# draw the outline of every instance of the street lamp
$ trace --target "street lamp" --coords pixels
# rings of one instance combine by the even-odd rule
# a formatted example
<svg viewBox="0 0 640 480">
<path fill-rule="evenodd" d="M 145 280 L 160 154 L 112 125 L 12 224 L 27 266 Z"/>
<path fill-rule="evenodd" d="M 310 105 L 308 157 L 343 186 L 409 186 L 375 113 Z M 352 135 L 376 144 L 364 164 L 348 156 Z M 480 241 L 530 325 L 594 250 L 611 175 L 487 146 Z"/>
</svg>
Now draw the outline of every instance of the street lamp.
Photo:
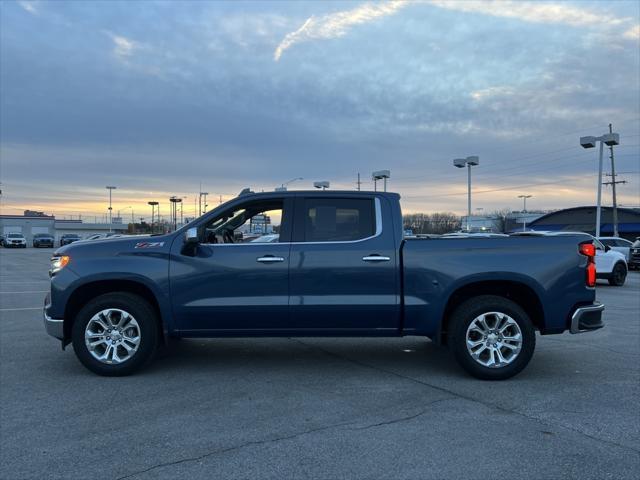
<svg viewBox="0 0 640 480">
<path fill-rule="evenodd" d="M 296 181 L 299 181 L 304 179 L 301 177 L 297 177 L 281 184 L 281 187 L 276 187 L 275 190 L 276 191 L 278 192 L 287 190 L 287 185 Z"/>
<path fill-rule="evenodd" d="M 470 156 L 465 159 L 453 159 L 453 165 L 457 168 L 463 168 L 466 166 L 468 170 L 468 204 L 467 227 L 467 231 L 470 231 L 471 204 L 471 167 L 479 165 L 479 156 Z"/>
<path fill-rule="evenodd" d="M 383 170 L 379 171 L 376 171 L 372 173 L 372 178 L 374 182 L 374 191 L 377 191 L 377 180 L 384 180 L 384 190 L 386 193 L 387 189 L 387 179 L 390 178 L 390 171 L 388 170 Z"/>
<path fill-rule="evenodd" d="M 518 198 L 522 198 L 523 200 L 523 213 L 526 213 L 526 203 L 527 199 L 532 197 L 532 195 L 519 195 Z"/>
<path fill-rule="evenodd" d="M 607 133 L 599 137 L 590 136 L 580 137 L 580 145 L 586 149 L 595 147 L 597 142 L 600 141 L 599 158 L 597 194 L 597 201 L 596 220 L 595 237 L 600 238 L 601 216 L 601 200 L 602 182 L 603 160 L 603 151 L 604 145 L 610 146 L 619 145 L 619 133 Z"/>
<path fill-rule="evenodd" d="M 181 203 L 182 199 L 175 196 L 173 196 L 168 199 L 171 203 L 171 213 L 173 222 L 174 230 L 174 231 L 177 230 L 177 203 Z"/>
<path fill-rule="evenodd" d="M 114 190 L 118 187 L 114 186 L 108 186 L 104 187 L 109 191 L 109 208 L 108 206 L 109 214 L 109 232 L 113 231 L 112 230 L 112 190 Z"/>
<path fill-rule="evenodd" d="M 313 184 L 315 188 L 322 189 L 323 191 L 330 187 L 330 182 L 328 181 L 317 181 Z"/>
<path fill-rule="evenodd" d="M 147 201 L 148 205 L 150 205 L 152 209 L 151 222 L 151 234 L 155 233 L 154 232 L 154 219 L 155 209 L 159 204 L 159 202 L 155 201 Z"/>
</svg>

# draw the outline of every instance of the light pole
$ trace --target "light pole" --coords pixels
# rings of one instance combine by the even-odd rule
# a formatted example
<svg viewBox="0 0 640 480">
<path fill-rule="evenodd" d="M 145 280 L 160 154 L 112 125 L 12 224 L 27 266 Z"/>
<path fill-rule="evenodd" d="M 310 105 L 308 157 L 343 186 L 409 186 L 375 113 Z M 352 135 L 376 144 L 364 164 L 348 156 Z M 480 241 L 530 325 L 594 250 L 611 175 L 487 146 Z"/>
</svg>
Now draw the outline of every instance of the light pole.
<svg viewBox="0 0 640 480">
<path fill-rule="evenodd" d="M 457 168 L 462 168 L 467 167 L 468 175 L 468 204 L 467 227 L 467 231 L 470 231 L 471 204 L 471 167 L 479 165 L 479 156 L 470 156 L 465 159 L 453 159 L 453 165 Z"/>
<path fill-rule="evenodd" d="M 114 186 L 108 186 L 104 187 L 109 191 L 109 208 L 108 206 L 109 214 L 109 232 L 113 231 L 112 230 L 112 190 L 114 190 L 118 187 Z"/>
<path fill-rule="evenodd" d="M 522 198 L 523 200 L 523 213 L 526 213 L 526 203 L 527 199 L 532 197 L 532 195 L 526 195 L 522 194 L 524 195 L 519 195 L 518 198 Z"/>
<path fill-rule="evenodd" d="M 177 203 L 181 203 L 182 199 L 175 196 L 173 196 L 168 199 L 171 203 L 171 211 L 174 231 L 177 230 Z"/>
<path fill-rule="evenodd" d="M 380 171 L 376 171 L 372 173 L 372 179 L 374 182 L 374 191 L 377 191 L 377 181 L 380 180 L 384 180 L 384 190 L 386 193 L 387 189 L 387 179 L 390 178 L 390 171 L 388 170 L 382 170 Z"/>
<path fill-rule="evenodd" d="M 519 195 L 518 198 L 522 198 L 523 200 L 523 220 L 523 232 L 526 231 L 526 211 L 527 213 L 526 207 L 526 203 L 527 199 L 532 197 L 532 195 L 526 195 L 522 194 L 524 195 Z"/>
<path fill-rule="evenodd" d="M 152 209 L 151 222 L 151 228 L 150 226 L 151 234 L 155 233 L 154 232 L 154 221 L 155 207 L 159 205 L 160 204 L 156 201 L 147 201 L 148 205 L 150 205 Z"/>
<path fill-rule="evenodd" d="M 599 137 L 590 136 L 580 137 L 580 145 L 586 149 L 595 147 L 597 142 L 600 141 L 598 174 L 597 195 L 596 225 L 595 230 L 595 237 L 600 238 L 601 216 L 601 202 L 602 182 L 603 160 L 603 153 L 604 145 L 610 146 L 619 145 L 619 133 L 607 133 Z"/>
<path fill-rule="evenodd" d="M 297 177 L 281 184 L 281 187 L 277 187 L 276 186 L 275 191 L 286 191 L 287 189 L 287 185 L 296 181 L 299 181 L 304 180 L 303 177 Z"/>
</svg>

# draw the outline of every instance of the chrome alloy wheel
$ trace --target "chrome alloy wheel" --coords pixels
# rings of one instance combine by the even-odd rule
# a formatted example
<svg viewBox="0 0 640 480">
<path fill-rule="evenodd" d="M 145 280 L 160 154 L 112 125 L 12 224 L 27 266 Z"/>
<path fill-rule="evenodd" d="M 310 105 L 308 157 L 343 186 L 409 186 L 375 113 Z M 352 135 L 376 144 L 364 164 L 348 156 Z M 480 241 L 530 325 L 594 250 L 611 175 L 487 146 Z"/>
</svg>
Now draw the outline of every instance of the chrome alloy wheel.
<svg viewBox="0 0 640 480">
<path fill-rule="evenodd" d="M 110 308 L 96 313 L 89 321 L 85 329 L 85 343 L 92 356 L 100 362 L 108 364 L 120 364 L 132 358 L 140 346 L 141 336 L 140 328 L 134 317 L 125 311 L 120 309 Z"/>
<path fill-rule="evenodd" d="M 490 368 L 500 368 L 512 363 L 520 353 L 523 341 L 521 329 L 514 319 L 502 312 L 488 312 L 476 317 L 470 324 L 466 333 L 466 343 L 468 352 L 477 363 Z"/>
</svg>

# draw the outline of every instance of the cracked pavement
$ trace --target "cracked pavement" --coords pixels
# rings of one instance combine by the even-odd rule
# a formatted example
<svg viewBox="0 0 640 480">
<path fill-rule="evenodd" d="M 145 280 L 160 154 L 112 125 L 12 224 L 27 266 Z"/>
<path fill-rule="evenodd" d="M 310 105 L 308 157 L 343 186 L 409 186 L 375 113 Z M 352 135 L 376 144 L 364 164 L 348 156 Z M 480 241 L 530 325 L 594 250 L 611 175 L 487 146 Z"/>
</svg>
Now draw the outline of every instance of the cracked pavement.
<svg viewBox="0 0 640 480">
<path fill-rule="evenodd" d="M 46 271 L 50 250 L 0 250 L 0 479 L 44 478 L 83 479 L 94 475 L 104 479 L 213 478 L 494 478 L 500 476 L 523 478 L 635 478 L 640 468 L 640 273 L 631 272 L 626 287 L 615 288 L 599 283 L 598 299 L 606 304 L 605 329 L 591 334 L 540 337 L 532 362 L 522 374 L 506 382 L 483 382 L 469 377 L 459 369 L 447 351 L 422 338 L 366 339 L 336 338 L 183 340 L 174 344 L 148 368 L 132 378 L 102 378 L 85 371 L 70 349 L 62 353 L 57 342 L 45 334 L 39 310 L 48 282 Z"/>
</svg>

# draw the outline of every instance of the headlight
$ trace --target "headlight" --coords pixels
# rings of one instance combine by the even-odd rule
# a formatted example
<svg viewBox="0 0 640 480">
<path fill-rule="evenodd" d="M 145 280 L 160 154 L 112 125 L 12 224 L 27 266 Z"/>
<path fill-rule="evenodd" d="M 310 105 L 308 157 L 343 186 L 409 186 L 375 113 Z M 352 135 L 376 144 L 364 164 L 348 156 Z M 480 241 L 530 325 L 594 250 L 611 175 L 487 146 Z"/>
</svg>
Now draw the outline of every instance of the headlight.
<svg viewBox="0 0 640 480">
<path fill-rule="evenodd" d="M 50 275 L 52 275 L 58 272 L 64 268 L 70 261 L 70 256 L 56 256 L 51 258 L 51 262 Z"/>
</svg>

